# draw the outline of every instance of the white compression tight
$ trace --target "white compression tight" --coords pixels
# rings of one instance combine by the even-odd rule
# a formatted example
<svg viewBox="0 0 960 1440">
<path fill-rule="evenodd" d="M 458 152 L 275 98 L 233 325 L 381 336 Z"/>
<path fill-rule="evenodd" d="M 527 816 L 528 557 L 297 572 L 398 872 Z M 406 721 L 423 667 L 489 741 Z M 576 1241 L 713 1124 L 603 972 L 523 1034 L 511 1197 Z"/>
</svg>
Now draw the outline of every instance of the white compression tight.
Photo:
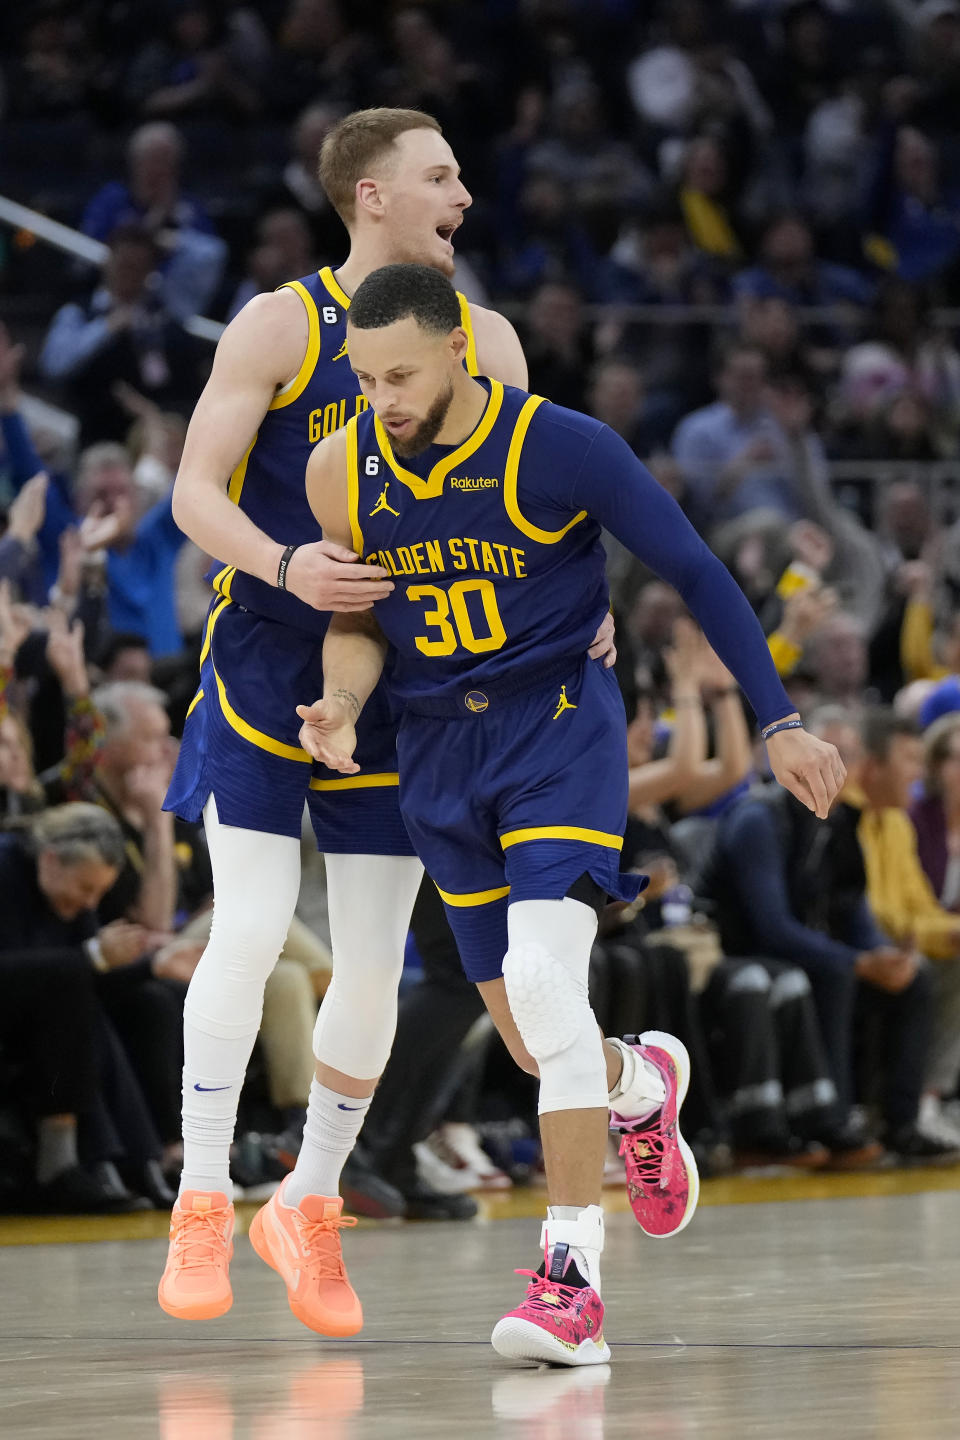
<svg viewBox="0 0 960 1440">
<path fill-rule="evenodd" d="M 212 795 L 203 811 L 216 898 L 209 943 L 193 977 L 185 1004 L 183 1098 L 184 1171 L 180 1189 L 222 1190 L 230 1198 L 229 1157 L 240 1091 L 260 1022 L 265 984 L 280 954 L 296 907 L 300 882 L 299 840 L 220 825 Z M 328 856 L 326 860 L 334 976 L 320 1011 L 314 1037 L 314 1052 L 317 1059 L 353 1078 L 377 1078 L 386 1064 L 396 1024 L 397 990 L 410 915 L 422 875 L 421 863 L 412 857 Z"/>
<path fill-rule="evenodd" d="M 314 1056 L 321 1062 L 349 1076 L 376 1080 L 386 1066 L 396 1029 L 398 988 L 410 918 L 423 873 L 421 862 L 413 856 L 325 855 L 328 890 L 328 909 L 333 959 L 333 978 L 322 1002 L 314 1034 Z"/>
<path fill-rule="evenodd" d="M 204 822 L 213 875 L 215 902 L 209 941 L 189 986 L 184 1012 L 183 1128 L 184 1166 L 180 1189 L 222 1190 L 230 1199 L 229 1148 L 233 1138 L 239 1095 L 261 1019 L 265 984 L 280 955 L 296 907 L 300 883 L 300 840 L 220 824 L 212 794 L 204 809 Z"/>
</svg>

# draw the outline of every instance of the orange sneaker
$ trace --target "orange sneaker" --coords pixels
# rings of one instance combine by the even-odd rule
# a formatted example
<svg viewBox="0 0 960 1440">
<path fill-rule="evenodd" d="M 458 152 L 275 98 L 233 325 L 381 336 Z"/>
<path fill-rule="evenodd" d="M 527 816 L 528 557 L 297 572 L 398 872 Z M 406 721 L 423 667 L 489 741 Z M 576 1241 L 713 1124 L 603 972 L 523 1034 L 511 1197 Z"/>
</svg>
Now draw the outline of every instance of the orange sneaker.
<svg viewBox="0 0 960 1440">
<path fill-rule="evenodd" d="M 170 1226 L 170 1243 L 166 1265 L 158 1290 L 159 1304 L 165 1312 L 177 1318 L 199 1320 L 216 1318 L 230 1309 L 233 1299 L 228 1270 L 233 1251 L 234 1208 L 223 1192 L 188 1191 L 179 1197 L 172 1210 Z"/>
<path fill-rule="evenodd" d="M 282 1276 L 287 1286 L 289 1304 L 294 1315 L 309 1328 L 326 1336 L 345 1337 L 357 1333 L 363 1326 L 362 1306 L 348 1279 L 342 1257 L 339 1229 L 357 1224 L 354 1217 L 342 1217 L 343 1198 L 314 1195 L 306 1196 L 298 1207 L 287 1205 L 282 1198 L 289 1176 L 270 1200 L 254 1217 L 248 1234 L 256 1254 Z"/>
</svg>

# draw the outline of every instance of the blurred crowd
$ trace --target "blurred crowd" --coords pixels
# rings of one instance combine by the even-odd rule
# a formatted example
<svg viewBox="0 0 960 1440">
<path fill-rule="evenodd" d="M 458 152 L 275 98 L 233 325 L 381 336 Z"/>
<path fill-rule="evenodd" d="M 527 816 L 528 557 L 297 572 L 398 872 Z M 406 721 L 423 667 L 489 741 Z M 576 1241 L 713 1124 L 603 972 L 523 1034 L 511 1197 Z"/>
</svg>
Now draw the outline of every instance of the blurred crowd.
<svg viewBox="0 0 960 1440">
<path fill-rule="evenodd" d="M 630 720 L 630 814 L 622 862 L 653 877 L 640 905 L 607 910 L 593 959 L 593 1001 L 605 1033 L 666 1029 L 683 1038 L 695 1062 L 684 1124 L 706 1173 L 765 1164 L 812 1170 L 960 1160 L 960 531 L 952 507 L 960 440 L 960 4 L 953 0 L 469 0 L 411 5 L 338 0 L 157 0 L 41 0 L 0 16 L 0 191 L 103 244 L 102 262 L 64 256 L 24 229 L 0 231 L 0 827 L 0 1206 L 85 1211 L 169 1205 L 178 1168 L 182 1005 L 210 923 L 210 871 L 202 834 L 160 810 L 198 668 L 207 561 L 172 524 L 170 496 L 188 418 L 212 359 L 195 315 L 227 322 L 252 295 L 344 257 L 346 238 L 315 177 L 316 152 L 329 126 L 350 109 L 371 104 L 418 105 L 440 119 L 474 198 L 458 240 L 457 286 L 515 319 L 530 363 L 530 389 L 598 417 L 624 437 L 732 570 L 761 619 L 776 665 L 807 724 L 841 748 L 849 783 L 824 824 L 774 786 L 738 689 L 670 590 L 608 536 L 621 685 Z M 396 1051 L 346 1176 L 347 1203 L 363 1213 L 469 1217 L 472 1191 L 538 1183 L 535 1084 L 512 1067 L 470 987 L 451 970 L 436 894 L 424 886 L 410 940 Z M 296 1153 L 311 1076 L 311 1028 L 330 975 L 319 862 L 312 863 L 283 957 L 270 982 L 232 1163 L 249 1194 L 276 1184 Z"/>
</svg>

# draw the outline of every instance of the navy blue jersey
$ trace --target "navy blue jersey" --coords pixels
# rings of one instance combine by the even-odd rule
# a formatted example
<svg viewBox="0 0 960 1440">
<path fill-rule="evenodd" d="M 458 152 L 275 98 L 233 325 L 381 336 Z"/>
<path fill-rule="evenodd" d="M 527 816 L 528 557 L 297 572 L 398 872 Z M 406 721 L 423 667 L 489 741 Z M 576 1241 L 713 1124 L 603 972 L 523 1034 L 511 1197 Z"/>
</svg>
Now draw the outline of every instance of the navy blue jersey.
<svg viewBox="0 0 960 1440">
<path fill-rule="evenodd" d="M 392 594 L 374 608 L 398 656 L 390 681 L 405 701 L 424 713 L 455 713 L 453 699 L 471 679 L 482 692 L 489 681 L 501 697 L 551 677 L 587 650 L 607 605 L 600 526 L 608 530 L 652 570 L 678 590 L 718 654 L 742 686 L 762 726 L 790 714 L 793 707 L 776 672 L 762 630 L 742 591 L 671 498 L 615 432 L 591 418 L 484 378 L 489 400 L 474 433 L 456 448 L 435 446 L 403 466 L 393 454 L 387 432 L 369 409 L 347 425 L 348 504 L 354 546 L 368 562 L 385 566 L 398 581 Z"/>
<path fill-rule="evenodd" d="M 306 497 L 305 474 L 310 452 L 319 441 L 368 408 L 346 354 L 346 313 L 351 302 L 328 268 L 281 286 L 299 294 L 308 318 L 307 351 L 297 376 L 275 395 L 251 445 L 229 480 L 228 495 L 259 528 L 282 545 L 309 543 L 321 537 Z M 292 594 L 241 572 L 233 572 L 231 586 L 233 601 L 258 613 L 320 636 L 324 635 L 330 616 L 309 606 Z M 460 295 L 462 323 L 468 335 L 467 368 L 476 373 L 476 353 L 468 301 Z M 217 575 L 224 568 L 216 563 L 206 577 L 218 589 Z"/>
<path fill-rule="evenodd" d="M 520 672 L 528 685 L 537 675 L 581 661 L 609 604 L 600 526 L 583 511 L 565 506 L 556 475 L 543 472 L 541 437 L 559 423 L 572 431 L 567 449 L 570 465 L 578 469 L 600 423 L 493 380 L 480 379 L 490 398 L 474 433 L 457 448 L 434 446 L 407 465 L 395 458 L 387 432 L 371 410 L 349 424 L 347 435 L 348 493 L 353 544 L 368 562 L 386 567 L 398 582 L 390 597 L 376 605 L 377 618 L 397 652 L 390 684 L 404 702 L 461 694 L 466 683 L 487 694 Z"/>
</svg>

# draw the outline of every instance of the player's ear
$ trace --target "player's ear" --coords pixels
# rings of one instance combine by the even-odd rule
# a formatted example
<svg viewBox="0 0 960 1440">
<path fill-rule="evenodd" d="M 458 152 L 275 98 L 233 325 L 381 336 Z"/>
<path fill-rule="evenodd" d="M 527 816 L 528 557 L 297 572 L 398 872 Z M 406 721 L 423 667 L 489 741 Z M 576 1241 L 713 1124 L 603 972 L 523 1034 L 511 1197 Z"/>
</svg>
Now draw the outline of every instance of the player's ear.
<svg viewBox="0 0 960 1440">
<path fill-rule="evenodd" d="M 383 200 L 380 190 L 379 184 L 375 179 L 367 177 L 358 181 L 355 189 L 356 209 L 358 214 L 362 211 L 372 214 L 382 215 L 384 209 Z"/>
<path fill-rule="evenodd" d="M 460 326 L 451 331 L 448 340 L 451 357 L 457 364 L 461 363 L 466 353 L 468 345 L 468 338 L 465 330 Z"/>
</svg>

